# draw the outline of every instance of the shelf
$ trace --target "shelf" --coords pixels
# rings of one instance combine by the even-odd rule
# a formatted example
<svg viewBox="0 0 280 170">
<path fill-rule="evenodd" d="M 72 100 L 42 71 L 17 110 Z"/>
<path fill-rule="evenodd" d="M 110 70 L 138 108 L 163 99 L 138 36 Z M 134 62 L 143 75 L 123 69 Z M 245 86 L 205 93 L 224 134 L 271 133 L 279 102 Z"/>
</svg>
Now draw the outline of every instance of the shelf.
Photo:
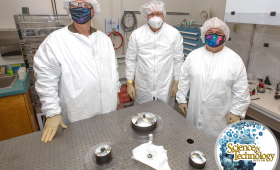
<svg viewBox="0 0 280 170">
<path fill-rule="evenodd" d="M 38 39 L 33 40 L 35 39 L 31 40 L 33 39 L 24 39 L 24 43 L 25 45 L 30 44 L 28 45 L 36 43 L 41 44 L 43 41 L 44 40 Z M 47 37 L 46 35 L 45 37 Z"/>
<path fill-rule="evenodd" d="M 191 43 L 184 42 L 182 43 L 188 45 L 196 47 L 199 45 Z"/>
<path fill-rule="evenodd" d="M 16 28 L 0 28 L 0 31 L 17 31 Z"/>
<path fill-rule="evenodd" d="M 72 22 L 68 15 L 25 15 L 19 14 L 21 15 L 14 15 L 14 19 L 20 36 L 19 38 L 22 51 L 25 51 L 24 55 L 27 68 L 26 69 L 30 71 L 32 75 L 31 81 L 33 85 L 36 80 L 34 76 L 33 66 L 34 62 L 34 56 L 36 53 L 36 49 L 38 49 L 40 45 L 45 39 L 46 37 L 52 33 L 52 32 L 72 24 Z M 35 91 L 33 91 L 32 96 L 35 100 L 38 100 L 38 96 Z M 33 51 L 30 54 L 29 51 Z M 40 101 L 36 102 L 40 103 Z"/>
<path fill-rule="evenodd" d="M 64 27 L 43 27 L 41 28 L 20 28 L 23 30 L 41 30 L 54 29 L 60 29 Z"/>
<path fill-rule="evenodd" d="M 23 22 L 19 22 L 19 24 L 40 24 L 55 23 L 59 23 L 68 22 L 72 22 L 69 20 L 52 20 L 54 21 L 49 22 L 51 21 L 31 21 Z"/>
<path fill-rule="evenodd" d="M 198 36 L 198 33 L 194 33 L 190 32 L 178 31 L 183 34 L 194 35 Z"/>
<path fill-rule="evenodd" d="M 187 48 L 182 48 L 185 50 L 192 52 L 194 50 Z"/>
<path fill-rule="evenodd" d="M 48 36 L 49 35 L 37 36 L 24 36 L 24 35 L 21 37 L 28 38 L 44 38 Z"/>
<path fill-rule="evenodd" d="M 183 36 L 183 38 L 193 40 L 198 41 L 198 38 L 194 38 Z"/>
</svg>

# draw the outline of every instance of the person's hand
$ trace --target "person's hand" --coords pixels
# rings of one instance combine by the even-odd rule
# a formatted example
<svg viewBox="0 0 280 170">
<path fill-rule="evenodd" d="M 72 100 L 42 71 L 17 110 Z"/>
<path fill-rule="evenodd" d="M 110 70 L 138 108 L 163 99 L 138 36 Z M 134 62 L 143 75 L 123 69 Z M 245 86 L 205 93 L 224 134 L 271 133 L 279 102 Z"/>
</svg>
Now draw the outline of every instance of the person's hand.
<svg viewBox="0 0 280 170">
<path fill-rule="evenodd" d="M 179 80 L 178 80 L 174 82 L 174 84 L 171 89 L 171 97 L 175 97 L 178 90 L 178 88 Z"/>
<path fill-rule="evenodd" d="M 188 107 L 187 103 L 182 103 L 180 105 L 179 103 L 179 108 L 186 116 L 188 108 Z"/>
<path fill-rule="evenodd" d="M 237 121 L 240 121 L 240 117 L 235 115 L 231 113 L 228 115 L 227 122 L 229 123 L 233 123 Z"/>
<path fill-rule="evenodd" d="M 127 83 L 127 92 L 130 97 L 130 98 L 134 99 L 135 97 L 135 89 L 132 84 L 133 83 Z"/>
<path fill-rule="evenodd" d="M 57 114 L 59 115 L 56 115 L 52 117 L 47 118 L 43 132 L 42 136 L 41 141 L 47 142 L 52 140 L 56 133 L 59 125 L 63 128 L 67 128 L 68 127 L 64 124 L 61 114 Z"/>
</svg>

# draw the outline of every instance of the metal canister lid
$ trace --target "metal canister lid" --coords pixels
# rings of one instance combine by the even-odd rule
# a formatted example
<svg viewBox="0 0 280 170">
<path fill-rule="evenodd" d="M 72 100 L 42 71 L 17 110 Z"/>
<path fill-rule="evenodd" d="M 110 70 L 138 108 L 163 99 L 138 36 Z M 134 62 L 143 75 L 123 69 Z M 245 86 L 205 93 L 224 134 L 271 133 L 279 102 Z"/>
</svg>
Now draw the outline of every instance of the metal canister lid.
<svg viewBox="0 0 280 170">
<path fill-rule="evenodd" d="M 95 155 L 100 157 L 108 155 L 111 151 L 111 147 L 108 145 L 102 145 L 98 147 L 97 147 L 95 151 Z"/>
<path fill-rule="evenodd" d="M 207 159 L 205 155 L 206 154 L 204 154 L 200 151 L 194 151 L 190 153 L 190 157 L 191 165 L 195 168 L 203 168 L 205 166 Z"/>
<path fill-rule="evenodd" d="M 138 113 L 134 116 L 132 118 L 132 123 L 137 126 L 140 127 L 149 127 L 155 124 L 157 120 L 155 115 L 151 113 L 147 112 L 141 112 L 143 113 Z"/>
</svg>

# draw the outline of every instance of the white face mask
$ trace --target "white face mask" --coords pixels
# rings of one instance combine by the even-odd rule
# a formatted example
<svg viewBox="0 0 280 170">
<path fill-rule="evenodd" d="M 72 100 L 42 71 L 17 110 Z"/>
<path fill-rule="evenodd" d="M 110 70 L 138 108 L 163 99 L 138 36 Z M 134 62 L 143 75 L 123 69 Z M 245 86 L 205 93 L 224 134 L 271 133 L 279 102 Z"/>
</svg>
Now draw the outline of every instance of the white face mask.
<svg viewBox="0 0 280 170">
<path fill-rule="evenodd" d="M 155 16 L 155 17 L 149 19 L 149 25 L 153 28 L 157 29 L 161 27 L 163 23 L 163 21 L 161 17 L 159 17 Z"/>
</svg>

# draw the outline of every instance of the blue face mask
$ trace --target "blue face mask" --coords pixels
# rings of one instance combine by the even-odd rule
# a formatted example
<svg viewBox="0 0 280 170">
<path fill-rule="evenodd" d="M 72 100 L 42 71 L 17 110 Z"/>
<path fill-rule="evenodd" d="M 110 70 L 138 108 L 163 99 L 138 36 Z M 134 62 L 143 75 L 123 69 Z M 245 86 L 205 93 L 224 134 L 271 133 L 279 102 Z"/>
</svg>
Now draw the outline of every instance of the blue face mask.
<svg viewBox="0 0 280 170">
<path fill-rule="evenodd" d="M 91 20 L 92 16 L 91 18 L 91 9 L 93 8 L 84 8 L 78 7 L 80 8 L 74 8 L 70 9 L 72 19 L 77 23 L 80 24 L 84 24 Z"/>
<path fill-rule="evenodd" d="M 225 36 L 218 35 L 214 33 L 215 34 L 205 35 L 205 43 L 211 47 L 213 48 L 217 47 L 221 45 L 225 42 L 224 38 Z"/>
</svg>

